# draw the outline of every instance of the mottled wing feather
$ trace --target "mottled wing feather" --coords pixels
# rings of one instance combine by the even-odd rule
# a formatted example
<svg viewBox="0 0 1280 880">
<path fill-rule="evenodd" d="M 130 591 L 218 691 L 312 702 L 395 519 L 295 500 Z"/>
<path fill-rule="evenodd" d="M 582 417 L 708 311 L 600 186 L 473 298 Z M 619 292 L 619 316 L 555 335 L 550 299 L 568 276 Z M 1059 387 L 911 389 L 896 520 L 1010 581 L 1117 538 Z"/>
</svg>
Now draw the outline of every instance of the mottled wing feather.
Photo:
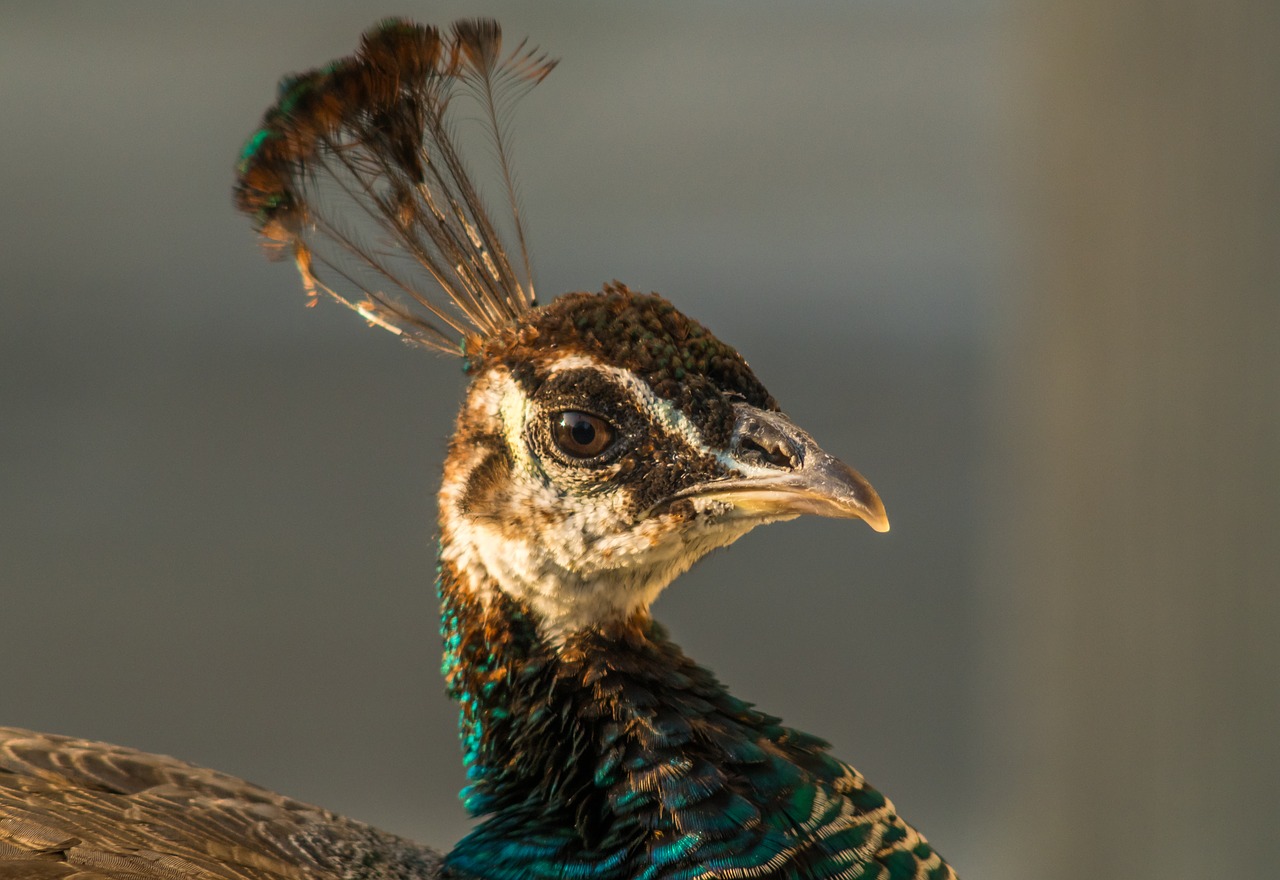
<svg viewBox="0 0 1280 880">
<path fill-rule="evenodd" d="M 0 878 L 100 880 L 418 880 L 438 877 L 439 855 L 431 850 L 322 809 L 295 801 L 231 776 L 166 757 L 110 745 L 0 727 Z"/>
</svg>

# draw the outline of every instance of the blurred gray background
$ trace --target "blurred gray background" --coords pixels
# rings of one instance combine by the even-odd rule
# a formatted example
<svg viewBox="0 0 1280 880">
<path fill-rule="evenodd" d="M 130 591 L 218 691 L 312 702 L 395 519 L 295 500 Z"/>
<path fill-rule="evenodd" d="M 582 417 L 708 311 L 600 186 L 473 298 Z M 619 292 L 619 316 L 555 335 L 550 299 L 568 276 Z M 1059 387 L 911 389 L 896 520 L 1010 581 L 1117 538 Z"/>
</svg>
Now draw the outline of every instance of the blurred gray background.
<svg viewBox="0 0 1280 880">
<path fill-rule="evenodd" d="M 293 268 L 266 263 L 230 201 L 233 162 L 282 76 L 351 52 L 362 29 L 391 13 L 439 22 L 489 14 L 564 60 L 520 108 L 515 145 L 541 297 L 618 280 L 663 293 L 741 350 L 790 415 L 876 483 L 894 524 L 885 537 L 852 523 L 803 520 L 761 530 L 696 566 L 656 608 L 686 649 L 743 696 L 834 743 L 969 877 L 1257 876 L 1280 857 L 1280 609 L 1280 355 L 1280 6 L 1262 2 L 883 2 L 814 5 L 479 3 L 0 4 L 0 722 L 112 741 L 207 764 L 445 848 L 465 831 L 454 709 L 442 696 L 433 577 L 434 488 L 463 381 L 456 362 L 405 348 L 329 303 L 308 311 Z"/>
</svg>

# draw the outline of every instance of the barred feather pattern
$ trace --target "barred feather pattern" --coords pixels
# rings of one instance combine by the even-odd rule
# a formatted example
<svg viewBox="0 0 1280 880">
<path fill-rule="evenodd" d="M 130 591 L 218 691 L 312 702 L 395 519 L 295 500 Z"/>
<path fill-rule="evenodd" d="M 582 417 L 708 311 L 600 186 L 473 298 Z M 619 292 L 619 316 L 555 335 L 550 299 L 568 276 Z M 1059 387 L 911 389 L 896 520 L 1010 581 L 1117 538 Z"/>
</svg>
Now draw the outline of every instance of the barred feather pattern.
<svg viewBox="0 0 1280 880">
<path fill-rule="evenodd" d="M 316 807 L 283 796 L 228 775 L 169 758 L 121 747 L 10 728 L 0 728 L 0 880 L 435 880 L 440 874 L 440 857 L 435 851 Z"/>
<path fill-rule="evenodd" d="M 852 878 L 950 880 L 956 875 L 933 849 L 857 771 L 829 756 L 826 742 L 795 730 L 729 694 L 710 672 L 689 660 L 646 615 L 613 632 L 580 633 L 554 649 L 541 641 L 526 609 L 498 591 L 477 590 L 447 564 L 441 569 L 445 674 L 450 695 L 461 703 L 460 729 L 470 785 L 462 794 L 469 812 L 486 819 L 445 858 L 448 867 L 494 880 L 623 880 L 694 880 L 698 878 Z"/>
<path fill-rule="evenodd" d="M 364 34 L 357 54 L 281 81 L 278 99 L 244 147 L 237 169 L 235 205 L 252 219 L 273 254 L 294 259 L 310 297 L 326 295 L 408 341 L 460 355 L 468 340 L 488 337 L 534 305 L 535 297 L 515 180 L 509 160 L 509 122 L 515 101 L 550 72 L 557 62 L 523 42 L 504 55 L 500 26 L 491 20 L 459 20 L 446 36 L 434 27 L 390 19 Z M 491 143 L 509 208 L 518 257 L 509 252 L 463 160 L 455 120 L 458 97 L 470 97 L 480 109 L 479 117 Z"/>
</svg>

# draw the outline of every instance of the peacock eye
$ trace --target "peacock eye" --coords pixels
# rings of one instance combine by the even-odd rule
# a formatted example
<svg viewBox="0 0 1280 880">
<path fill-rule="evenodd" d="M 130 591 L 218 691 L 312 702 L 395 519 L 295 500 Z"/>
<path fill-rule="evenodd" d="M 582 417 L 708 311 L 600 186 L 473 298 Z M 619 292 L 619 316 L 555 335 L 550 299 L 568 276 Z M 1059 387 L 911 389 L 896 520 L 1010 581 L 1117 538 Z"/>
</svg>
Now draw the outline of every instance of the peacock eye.
<svg viewBox="0 0 1280 880">
<path fill-rule="evenodd" d="M 560 450 L 570 457 L 582 459 L 592 458 L 604 452 L 614 441 L 616 433 L 612 425 L 600 417 L 585 412 L 569 410 L 561 412 L 554 417 L 552 432 L 553 439 Z"/>
</svg>

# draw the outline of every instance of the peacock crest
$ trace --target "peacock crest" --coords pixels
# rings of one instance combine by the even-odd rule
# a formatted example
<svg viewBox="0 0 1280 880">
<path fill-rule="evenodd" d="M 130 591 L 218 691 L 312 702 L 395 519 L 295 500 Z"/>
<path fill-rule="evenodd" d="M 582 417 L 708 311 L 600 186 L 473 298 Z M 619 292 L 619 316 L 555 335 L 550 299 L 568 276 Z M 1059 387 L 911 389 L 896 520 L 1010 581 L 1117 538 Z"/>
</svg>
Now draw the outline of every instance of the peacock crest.
<svg viewBox="0 0 1280 880">
<path fill-rule="evenodd" d="M 235 205 L 252 218 L 270 252 L 294 261 L 310 297 L 328 296 L 406 341 L 459 355 L 501 330 L 536 304 L 531 265 L 510 158 L 509 120 L 516 101 L 551 72 L 557 62 L 523 41 L 505 53 L 500 25 L 490 20 L 459 20 L 446 34 L 433 27 L 392 18 L 365 32 L 355 55 L 281 81 L 279 96 L 243 149 L 235 192 Z M 510 216 L 506 231 L 492 221 L 463 157 L 459 132 L 460 101 L 475 108 L 501 178 Z"/>
</svg>

